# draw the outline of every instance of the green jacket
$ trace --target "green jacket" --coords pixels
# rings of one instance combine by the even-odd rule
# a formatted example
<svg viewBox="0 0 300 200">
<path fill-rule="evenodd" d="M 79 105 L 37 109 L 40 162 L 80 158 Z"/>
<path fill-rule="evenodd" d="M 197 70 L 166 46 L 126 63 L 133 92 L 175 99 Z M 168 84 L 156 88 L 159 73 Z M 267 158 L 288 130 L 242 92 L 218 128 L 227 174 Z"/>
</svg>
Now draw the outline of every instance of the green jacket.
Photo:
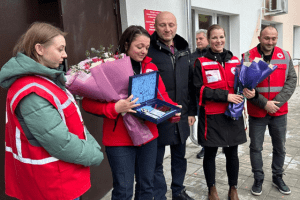
<svg viewBox="0 0 300 200">
<path fill-rule="evenodd" d="M 32 93 L 23 98 L 20 102 L 16 110 L 16 114 L 26 136 L 31 144 L 35 146 L 41 146 L 52 156 L 64 161 L 72 163 L 84 165 L 84 166 L 99 165 L 103 159 L 103 154 L 99 145 L 92 135 L 87 130 L 87 140 L 81 140 L 75 135 L 69 132 L 58 111 L 50 102 L 34 93 Z M 30 75 L 38 75 L 46 77 L 51 80 L 63 90 L 65 90 L 65 80 L 63 69 L 53 69 L 43 66 L 27 56 L 19 52 L 16 57 L 11 58 L 2 68 L 0 72 L 0 86 L 4 88 L 9 88 L 19 77 Z"/>
</svg>

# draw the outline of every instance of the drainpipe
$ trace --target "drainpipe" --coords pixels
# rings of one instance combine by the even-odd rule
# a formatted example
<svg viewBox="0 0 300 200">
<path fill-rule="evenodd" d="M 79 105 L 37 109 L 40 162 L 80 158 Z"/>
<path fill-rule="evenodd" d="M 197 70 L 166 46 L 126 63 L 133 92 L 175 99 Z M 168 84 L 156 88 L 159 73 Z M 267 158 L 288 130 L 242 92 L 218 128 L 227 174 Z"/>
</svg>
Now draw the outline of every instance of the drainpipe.
<svg viewBox="0 0 300 200">
<path fill-rule="evenodd" d="M 260 21 L 259 28 L 260 29 L 261 29 L 262 21 L 264 18 L 264 14 L 266 12 L 266 8 L 265 5 L 266 7 L 266 2 L 265 1 L 267 0 L 263 0 L 263 7 L 261 7 L 260 19 L 259 23 Z M 264 12 L 263 11 L 264 9 Z"/>
<path fill-rule="evenodd" d="M 187 26 L 187 39 L 190 51 L 193 52 L 192 45 L 192 20 L 191 11 L 192 13 L 191 6 L 191 0 L 187 0 L 185 1 L 186 5 L 185 8 L 186 8 Z M 197 128 L 198 120 L 196 120 L 196 121 L 193 126 L 190 127 L 190 137 L 189 137 L 192 143 L 198 146 L 199 146 L 197 136 Z M 197 115 L 196 118 L 197 119 Z"/>
<path fill-rule="evenodd" d="M 187 38 L 189 46 L 190 51 L 192 52 L 192 23 L 191 8 L 191 0 L 186 0 L 186 8 L 187 24 Z"/>
</svg>

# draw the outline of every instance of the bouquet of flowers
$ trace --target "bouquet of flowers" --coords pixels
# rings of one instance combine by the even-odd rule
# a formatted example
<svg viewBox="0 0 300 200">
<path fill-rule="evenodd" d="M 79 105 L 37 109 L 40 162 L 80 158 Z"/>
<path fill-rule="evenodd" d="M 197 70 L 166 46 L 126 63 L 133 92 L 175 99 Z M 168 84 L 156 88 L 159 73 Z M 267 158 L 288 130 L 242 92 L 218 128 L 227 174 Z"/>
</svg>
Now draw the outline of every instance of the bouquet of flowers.
<svg viewBox="0 0 300 200">
<path fill-rule="evenodd" d="M 77 64 L 70 67 L 66 74 L 67 81 L 66 86 L 72 94 L 81 96 L 104 102 L 115 102 L 128 97 L 129 76 L 134 75 L 131 63 L 130 58 L 124 54 L 116 55 L 111 52 L 112 46 L 108 47 L 108 52 L 105 52 L 105 47 L 101 46 L 99 51 L 91 47 L 91 52 L 97 55 L 96 57 L 90 58 L 91 53 L 88 50 L 86 53 L 87 59 Z M 153 135 L 147 126 L 139 121 L 136 117 L 128 113 L 122 113 L 124 124 L 135 146 L 143 144 L 153 138 Z"/>
<path fill-rule="evenodd" d="M 235 76 L 234 91 L 235 89 L 236 94 L 242 95 L 243 94 L 243 90 L 244 88 L 248 88 L 250 90 L 254 89 L 257 85 L 261 82 L 277 69 L 277 65 L 268 64 L 265 62 L 260 58 L 256 58 L 251 62 L 243 62 L 243 59 L 241 63 L 241 64 L 236 67 Z M 235 119 L 237 119 L 242 116 L 242 112 L 244 107 L 244 100 L 243 102 L 238 104 L 230 103 L 229 102 L 228 108 L 225 113 L 225 115 L 229 116 Z"/>
<path fill-rule="evenodd" d="M 277 69 L 277 65 L 268 64 L 261 59 L 263 58 L 256 58 L 251 62 L 246 62 L 242 63 L 242 64 L 239 71 L 241 73 L 237 76 L 239 76 L 239 80 L 243 86 L 243 88 L 247 88 L 250 90 L 254 89 L 257 85 L 270 75 L 271 73 Z"/>
</svg>

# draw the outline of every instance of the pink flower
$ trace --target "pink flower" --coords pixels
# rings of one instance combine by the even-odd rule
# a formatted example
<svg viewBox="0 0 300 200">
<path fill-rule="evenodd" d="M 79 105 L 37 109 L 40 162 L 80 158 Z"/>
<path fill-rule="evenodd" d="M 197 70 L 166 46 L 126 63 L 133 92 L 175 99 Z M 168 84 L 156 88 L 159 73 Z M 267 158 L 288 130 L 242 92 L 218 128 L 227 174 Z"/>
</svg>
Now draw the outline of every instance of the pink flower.
<svg viewBox="0 0 300 200">
<path fill-rule="evenodd" d="M 88 70 L 90 68 L 90 64 L 88 63 L 87 62 L 84 66 L 84 69 Z"/>
<path fill-rule="evenodd" d="M 92 61 L 95 63 L 99 61 L 103 61 L 103 59 L 99 58 L 92 58 Z"/>
</svg>

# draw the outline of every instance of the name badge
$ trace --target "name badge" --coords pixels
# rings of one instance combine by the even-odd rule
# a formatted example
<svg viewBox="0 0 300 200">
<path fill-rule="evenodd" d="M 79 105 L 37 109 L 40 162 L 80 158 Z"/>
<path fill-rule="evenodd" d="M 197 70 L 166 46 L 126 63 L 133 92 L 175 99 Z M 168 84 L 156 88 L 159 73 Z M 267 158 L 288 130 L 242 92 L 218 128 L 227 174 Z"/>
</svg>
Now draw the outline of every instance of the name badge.
<svg viewBox="0 0 300 200">
<path fill-rule="evenodd" d="M 221 81 L 221 78 L 219 70 L 207 70 L 209 71 L 205 71 L 206 76 L 208 83 L 211 83 Z"/>
</svg>

